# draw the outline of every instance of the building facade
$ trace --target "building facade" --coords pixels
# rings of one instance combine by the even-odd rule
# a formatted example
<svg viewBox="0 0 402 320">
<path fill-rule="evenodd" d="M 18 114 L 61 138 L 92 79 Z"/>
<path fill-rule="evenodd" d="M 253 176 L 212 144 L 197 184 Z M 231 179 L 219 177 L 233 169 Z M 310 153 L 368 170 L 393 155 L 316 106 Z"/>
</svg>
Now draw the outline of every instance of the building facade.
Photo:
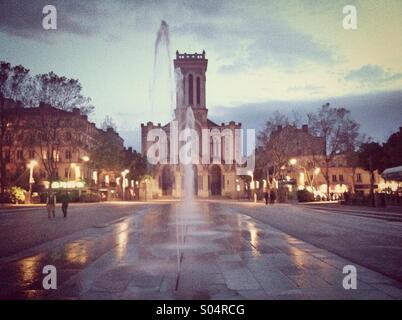
<svg viewBox="0 0 402 320">
<path fill-rule="evenodd" d="M 5 161 L 6 176 L 9 178 L 8 185 L 21 185 L 25 187 L 30 183 L 35 185 L 35 189 L 42 191 L 50 187 L 54 188 L 79 189 L 87 190 L 95 184 L 100 186 L 106 179 L 112 185 L 115 181 L 115 176 L 113 172 L 102 172 L 93 166 L 91 155 L 97 143 L 102 135 L 110 137 L 119 149 L 123 150 L 123 140 L 112 128 L 105 131 L 101 130 L 76 108 L 71 111 L 64 111 L 43 103 L 39 107 L 25 108 L 19 103 L 6 98 L 5 105 L 8 115 L 6 129 L 3 140 L 3 157 Z M 32 177 L 27 179 L 28 169 L 32 165 Z"/>
<path fill-rule="evenodd" d="M 371 173 L 368 171 L 358 166 L 352 166 L 346 154 L 336 154 L 330 162 L 327 174 L 325 160 L 325 141 L 320 137 L 314 136 L 310 131 L 308 125 L 304 125 L 300 128 L 293 126 L 280 126 L 273 132 L 272 137 L 273 150 L 276 148 L 284 151 L 281 176 L 282 184 L 286 186 L 290 192 L 294 193 L 298 190 L 306 189 L 314 193 L 317 197 L 326 199 L 327 195 L 327 180 L 324 175 L 328 175 L 330 196 L 334 199 L 338 199 L 342 197 L 345 192 L 363 196 L 370 194 L 371 178 Z M 395 183 L 391 181 L 385 181 L 379 173 L 375 170 L 374 175 L 374 190 L 380 192 L 389 188 L 395 189 Z"/>
<path fill-rule="evenodd" d="M 198 140 L 199 152 L 204 148 L 209 148 L 210 162 L 206 164 L 200 160 L 193 164 L 194 178 L 194 194 L 199 197 L 221 196 L 230 197 L 236 197 L 238 190 L 242 187 L 236 174 L 236 166 L 233 160 L 228 163 L 223 160 L 229 144 L 225 146 L 226 141 L 223 132 L 231 132 L 233 139 L 236 129 L 241 129 L 241 123 L 230 122 L 218 124 L 208 118 L 208 112 L 206 100 L 206 74 L 208 61 L 205 57 L 205 52 L 192 54 L 176 52 L 174 63 L 175 72 L 180 78 L 176 98 L 175 120 L 165 125 L 151 123 L 141 124 L 142 146 L 142 154 L 146 156 L 153 142 L 149 137 L 151 130 L 160 129 L 166 133 L 168 146 L 171 146 L 171 139 L 179 140 L 171 135 L 171 131 L 174 121 L 178 124 L 179 133 L 185 128 L 185 120 L 190 107 L 194 118 L 194 128 L 198 134 L 198 137 L 202 137 L 202 131 L 206 129 L 212 134 L 207 137 L 207 143 Z M 181 197 L 183 193 L 183 166 L 177 163 L 158 163 L 155 167 L 155 176 L 145 187 L 147 191 L 147 198 L 164 196 Z M 221 162 L 212 160 L 219 154 Z M 179 147 L 181 142 L 177 141 Z M 170 150 L 167 155 L 170 156 Z"/>
</svg>

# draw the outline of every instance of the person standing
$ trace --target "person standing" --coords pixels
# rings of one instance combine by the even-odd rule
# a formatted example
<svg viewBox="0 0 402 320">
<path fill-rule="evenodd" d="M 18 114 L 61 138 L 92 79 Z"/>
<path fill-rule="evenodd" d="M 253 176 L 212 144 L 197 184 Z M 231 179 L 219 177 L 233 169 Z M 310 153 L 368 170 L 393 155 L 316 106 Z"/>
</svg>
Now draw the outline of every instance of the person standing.
<svg viewBox="0 0 402 320">
<path fill-rule="evenodd" d="M 268 205 L 269 199 L 269 194 L 267 189 L 264 193 L 265 204 Z"/>
<path fill-rule="evenodd" d="M 56 198 L 55 194 L 51 192 L 49 192 L 47 197 L 46 204 L 47 209 L 48 213 L 48 218 L 50 219 L 55 218 L 55 214 Z"/>
<path fill-rule="evenodd" d="M 67 192 L 63 195 L 62 200 L 62 210 L 64 218 L 68 217 L 67 216 L 67 212 L 69 203 L 69 196 Z"/>
<path fill-rule="evenodd" d="M 274 189 L 271 189 L 270 194 L 270 203 L 272 206 L 275 202 L 276 198 L 276 193 Z"/>
</svg>

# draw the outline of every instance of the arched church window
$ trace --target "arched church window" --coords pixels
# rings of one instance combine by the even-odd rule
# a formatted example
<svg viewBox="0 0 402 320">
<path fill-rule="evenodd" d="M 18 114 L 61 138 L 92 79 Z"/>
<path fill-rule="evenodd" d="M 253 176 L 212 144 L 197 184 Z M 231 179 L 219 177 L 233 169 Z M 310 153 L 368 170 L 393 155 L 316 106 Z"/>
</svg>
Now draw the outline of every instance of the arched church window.
<svg viewBox="0 0 402 320">
<path fill-rule="evenodd" d="M 194 104 L 193 89 L 193 75 L 190 74 L 188 78 L 189 86 L 189 105 L 193 105 Z"/>
<path fill-rule="evenodd" d="M 201 103 L 201 99 L 200 82 L 200 77 L 197 77 L 196 82 L 196 101 L 197 105 L 200 105 Z"/>
</svg>

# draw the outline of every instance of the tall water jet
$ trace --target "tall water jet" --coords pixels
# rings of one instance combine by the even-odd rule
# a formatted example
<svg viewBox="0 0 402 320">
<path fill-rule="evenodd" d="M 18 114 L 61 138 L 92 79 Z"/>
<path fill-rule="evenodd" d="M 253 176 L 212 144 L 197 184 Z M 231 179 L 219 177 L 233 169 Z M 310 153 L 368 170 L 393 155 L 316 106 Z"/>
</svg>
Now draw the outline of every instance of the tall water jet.
<svg viewBox="0 0 402 320">
<path fill-rule="evenodd" d="M 194 150 L 191 150 L 191 159 L 190 163 L 183 164 L 184 186 L 183 190 L 184 194 L 183 201 L 184 199 L 184 205 L 190 206 L 192 204 L 194 193 L 194 172 L 193 168 L 194 158 L 193 154 Z M 193 111 L 191 107 L 188 107 L 186 110 L 184 120 L 184 126 L 186 130 L 194 131 L 195 127 L 195 120 Z M 190 137 L 190 141 L 191 147 L 193 146 L 193 141 L 191 141 L 192 137 Z"/>
<path fill-rule="evenodd" d="M 151 112 L 152 120 L 155 120 L 155 110 L 158 115 L 158 121 L 169 121 L 173 115 L 174 105 L 174 99 L 176 91 L 173 75 L 173 67 L 170 50 L 170 37 L 169 26 L 166 21 L 163 20 L 157 32 L 154 48 L 153 75 L 150 91 Z M 170 115 L 163 112 L 166 110 L 167 102 L 169 103 Z M 164 115 L 166 119 L 160 116 Z"/>
</svg>

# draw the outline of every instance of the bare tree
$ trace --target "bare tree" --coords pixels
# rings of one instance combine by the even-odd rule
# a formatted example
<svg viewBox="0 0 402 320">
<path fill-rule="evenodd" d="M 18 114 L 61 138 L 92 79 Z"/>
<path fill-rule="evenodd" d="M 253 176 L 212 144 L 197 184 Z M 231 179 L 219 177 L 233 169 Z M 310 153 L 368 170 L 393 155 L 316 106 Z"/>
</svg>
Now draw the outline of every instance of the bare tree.
<svg viewBox="0 0 402 320">
<path fill-rule="evenodd" d="M 80 136 L 82 128 L 79 128 L 71 111 L 77 110 L 79 114 L 89 114 L 93 109 L 89 98 L 84 97 L 81 93 L 82 87 L 78 80 L 61 77 L 52 72 L 36 76 L 36 101 L 40 101 L 41 106 L 37 123 L 37 129 L 38 135 L 36 143 L 39 145 L 40 153 L 40 157 L 50 182 L 54 181 L 57 177 L 61 148 L 68 148 L 72 154 L 78 147 L 81 143 Z M 69 112 L 68 116 L 65 112 Z"/>
<path fill-rule="evenodd" d="M 108 115 L 106 115 L 101 125 L 101 129 L 105 131 L 106 131 L 110 128 L 111 128 L 115 131 L 117 131 L 117 127 L 112 117 Z"/>
<path fill-rule="evenodd" d="M 256 164 L 259 169 L 266 173 L 270 172 L 273 178 L 278 179 L 283 171 L 283 167 L 287 165 L 290 159 L 294 154 L 296 148 L 297 134 L 296 122 L 291 120 L 286 116 L 276 111 L 265 124 L 264 128 L 260 131 L 257 138 L 260 147 L 256 157 Z"/>
<path fill-rule="evenodd" d="M 308 114 L 309 126 L 313 133 L 317 136 L 322 138 L 325 144 L 323 158 L 323 173 L 327 186 L 327 197 L 329 198 L 330 193 L 329 188 L 330 183 L 329 170 L 330 164 L 336 155 L 354 151 L 359 137 L 359 124 L 350 118 L 350 111 L 343 108 L 339 108 L 331 107 L 329 103 L 327 103 L 320 108 L 317 112 Z"/>
</svg>

